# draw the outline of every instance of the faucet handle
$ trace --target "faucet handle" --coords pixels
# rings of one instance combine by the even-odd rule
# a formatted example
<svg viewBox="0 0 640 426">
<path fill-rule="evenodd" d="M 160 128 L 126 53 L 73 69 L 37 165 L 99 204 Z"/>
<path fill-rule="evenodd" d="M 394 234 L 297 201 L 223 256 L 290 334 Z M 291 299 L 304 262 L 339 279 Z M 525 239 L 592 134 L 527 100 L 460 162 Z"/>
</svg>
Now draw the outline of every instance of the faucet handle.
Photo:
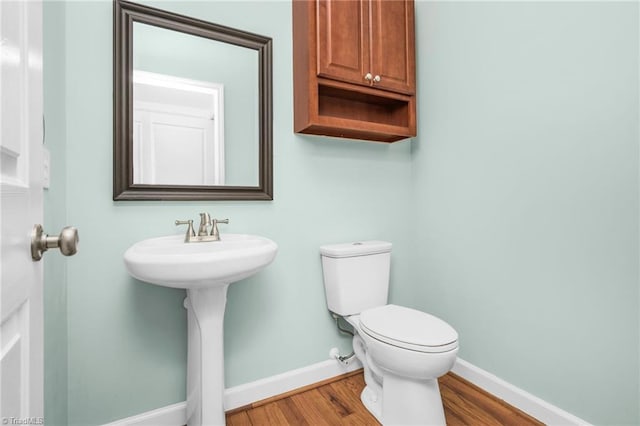
<svg viewBox="0 0 640 426">
<path fill-rule="evenodd" d="M 219 240 L 219 233 L 217 225 L 219 223 L 229 224 L 229 220 L 228 218 L 226 219 L 213 219 L 213 224 L 212 228 L 211 233 L 210 235 L 214 237 L 214 240 Z"/>
<path fill-rule="evenodd" d="M 176 220 L 175 223 L 176 226 L 181 225 L 188 225 L 187 231 L 185 237 L 185 242 L 189 242 L 192 237 L 195 237 L 195 232 L 193 226 L 193 220 Z"/>
</svg>

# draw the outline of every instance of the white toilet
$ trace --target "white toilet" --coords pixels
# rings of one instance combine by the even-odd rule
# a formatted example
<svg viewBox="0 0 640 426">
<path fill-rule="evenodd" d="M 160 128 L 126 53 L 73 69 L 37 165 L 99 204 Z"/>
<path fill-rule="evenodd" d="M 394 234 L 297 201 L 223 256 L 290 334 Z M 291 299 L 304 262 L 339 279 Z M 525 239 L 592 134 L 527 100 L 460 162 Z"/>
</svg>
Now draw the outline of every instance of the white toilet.
<svg viewBox="0 0 640 426">
<path fill-rule="evenodd" d="M 343 318 L 352 325 L 355 331 L 353 346 L 355 354 L 363 364 L 366 386 L 361 395 L 361 399 L 366 408 L 384 425 L 445 425 L 445 418 L 437 378 L 447 373 L 453 367 L 458 349 L 458 334 L 450 325 L 435 316 L 416 310 L 387 303 L 388 295 L 391 249 L 392 243 L 381 241 L 366 241 L 343 244 L 325 245 L 320 247 L 328 309 L 334 314 Z"/>
</svg>

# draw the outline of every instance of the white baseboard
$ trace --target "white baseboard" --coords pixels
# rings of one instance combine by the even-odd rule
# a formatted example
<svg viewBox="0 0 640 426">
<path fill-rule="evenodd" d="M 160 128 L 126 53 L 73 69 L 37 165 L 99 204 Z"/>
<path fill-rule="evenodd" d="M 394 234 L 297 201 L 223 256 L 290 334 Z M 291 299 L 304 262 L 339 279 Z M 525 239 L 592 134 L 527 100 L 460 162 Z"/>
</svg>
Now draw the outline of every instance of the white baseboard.
<svg viewBox="0 0 640 426">
<path fill-rule="evenodd" d="M 334 359 L 330 359 L 325 361 L 245 384 L 226 389 L 225 392 L 225 410 L 231 410 L 237 408 L 305 386 L 309 385 L 362 368 L 361 364 L 358 360 L 354 360 L 350 365 L 344 366 Z"/>
<path fill-rule="evenodd" d="M 150 411 L 137 415 L 119 420 L 103 425 L 104 426 L 181 426 L 186 424 L 186 402 L 181 402 Z"/>
<path fill-rule="evenodd" d="M 570 426 L 587 426 L 591 424 L 543 400 L 531 394 L 468 362 L 458 358 L 452 370 L 452 372 L 467 380 L 491 394 L 526 413 L 544 423 L 550 426 L 557 425 Z"/>
<path fill-rule="evenodd" d="M 343 366 L 332 358 L 312 365 L 230 388 L 225 389 L 225 407 L 227 411 L 278 395 L 362 368 L 361 362 L 354 360 L 349 366 Z M 103 426 L 180 426 L 186 424 L 186 401 L 175 404 L 113 422 Z"/>
<path fill-rule="evenodd" d="M 330 359 L 325 361 L 245 384 L 225 389 L 225 410 L 231 410 L 302 387 L 310 385 L 363 367 L 357 360 L 345 367 L 334 360 Z M 589 423 L 521 389 L 516 387 L 492 374 L 477 367 L 459 358 L 451 371 L 504 401 L 548 425 L 588 426 Z M 186 402 L 182 402 L 110 423 L 104 426 L 180 426 L 186 424 Z"/>
</svg>

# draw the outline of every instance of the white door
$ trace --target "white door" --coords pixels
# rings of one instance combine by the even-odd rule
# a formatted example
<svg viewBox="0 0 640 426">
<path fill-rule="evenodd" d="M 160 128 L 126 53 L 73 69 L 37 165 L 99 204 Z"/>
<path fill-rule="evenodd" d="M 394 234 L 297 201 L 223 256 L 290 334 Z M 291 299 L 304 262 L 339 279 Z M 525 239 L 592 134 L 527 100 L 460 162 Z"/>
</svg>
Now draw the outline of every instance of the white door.
<svg viewBox="0 0 640 426">
<path fill-rule="evenodd" d="M 222 185 L 220 161 L 212 145 L 213 121 L 209 118 L 194 117 L 162 112 L 139 105 L 134 107 L 134 183 L 168 185 Z"/>
<path fill-rule="evenodd" d="M 43 216 L 43 194 L 42 139 L 43 135 L 42 86 L 42 9 L 40 1 L 22 1 L 0 0 L 0 193 L 0 219 L 1 223 L 0 266 L 1 281 L 0 292 L 0 420 L 4 424 L 38 424 L 43 414 L 43 336 L 42 263 L 31 260 L 30 235 L 34 224 L 41 223 Z"/>
<path fill-rule="evenodd" d="M 133 121 L 133 170 L 135 184 L 184 185 L 225 185 L 224 134 L 223 112 L 224 108 L 224 85 L 160 74 L 134 70 Z"/>
</svg>

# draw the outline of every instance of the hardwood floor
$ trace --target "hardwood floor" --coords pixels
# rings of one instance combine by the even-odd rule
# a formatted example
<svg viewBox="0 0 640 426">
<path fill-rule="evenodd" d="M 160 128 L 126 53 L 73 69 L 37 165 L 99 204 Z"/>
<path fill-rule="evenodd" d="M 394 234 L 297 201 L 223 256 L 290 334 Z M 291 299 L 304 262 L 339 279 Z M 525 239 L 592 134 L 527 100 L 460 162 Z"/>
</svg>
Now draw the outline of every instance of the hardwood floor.
<svg viewBox="0 0 640 426">
<path fill-rule="evenodd" d="M 361 370 L 303 388 L 240 408 L 227 413 L 227 426 L 256 426 L 263 425 L 292 426 L 375 425 L 379 424 L 360 402 L 360 394 L 365 385 Z M 474 425 L 510 425 L 517 426 L 544 425 L 542 423 L 491 395 L 451 372 L 439 379 L 439 383 L 445 409 L 447 426 Z"/>
</svg>

